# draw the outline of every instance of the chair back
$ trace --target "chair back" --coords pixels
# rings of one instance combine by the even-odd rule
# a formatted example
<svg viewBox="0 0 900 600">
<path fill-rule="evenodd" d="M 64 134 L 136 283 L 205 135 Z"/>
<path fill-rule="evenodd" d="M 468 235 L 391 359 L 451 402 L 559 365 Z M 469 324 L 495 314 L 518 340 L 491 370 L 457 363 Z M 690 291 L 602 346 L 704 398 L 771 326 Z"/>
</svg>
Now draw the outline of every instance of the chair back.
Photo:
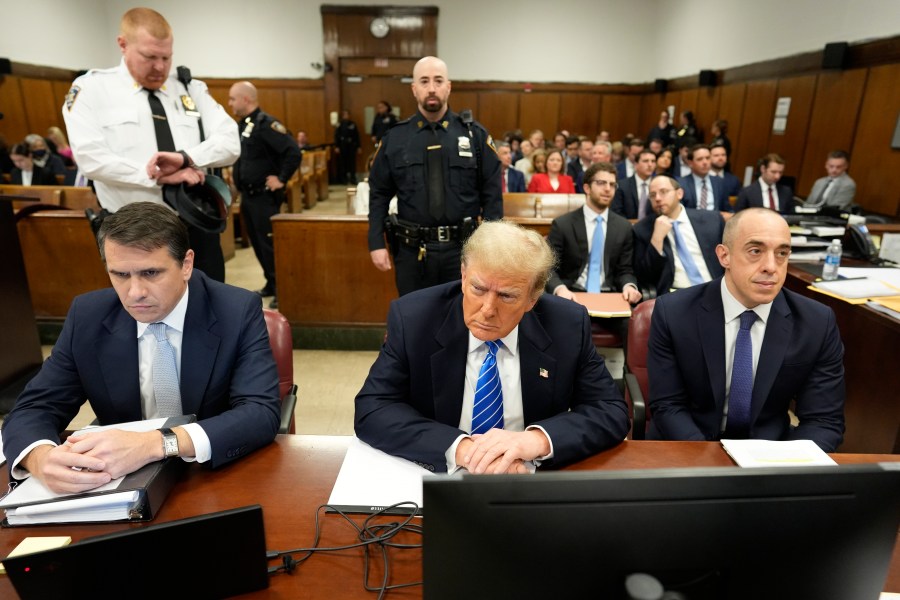
<svg viewBox="0 0 900 600">
<path fill-rule="evenodd" d="M 640 303 L 633 309 L 629 326 L 625 362 L 625 371 L 636 379 L 639 388 L 640 398 L 626 386 L 625 397 L 633 416 L 632 439 L 643 439 L 650 416 L 645 401 L 649 394 L 649 384 L 647 364 L 648 346 L 652 314 L 656 299 L 649 299 Z M 640 406 L 634 406 L 639 402 Z"/>
<path fill-rule="evenodd" d="M 294 385 L 293 370 L 293 350 L 292 333 L 289 321 L 284 315 L 275 310 L 263 308 L 264 316 L 269 336 L 269 341 L 278 370 L 279 382 L 279 397 L 283 402 L 285 397 L 291 394 Z M 289 433 L 295 433 L 295 425 L 293 417 L 290 422 L 290 428 Z"/>
</svg>

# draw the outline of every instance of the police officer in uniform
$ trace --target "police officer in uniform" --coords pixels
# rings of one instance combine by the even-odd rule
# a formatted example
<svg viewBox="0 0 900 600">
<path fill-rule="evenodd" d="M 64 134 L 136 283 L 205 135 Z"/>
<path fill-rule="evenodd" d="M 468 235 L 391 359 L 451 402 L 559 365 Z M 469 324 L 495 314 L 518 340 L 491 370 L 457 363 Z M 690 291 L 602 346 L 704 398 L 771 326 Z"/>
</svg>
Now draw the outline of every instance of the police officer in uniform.
<svg viewBox="0 0 900 600">
<path fill-rule="evenodd" d="M 413 71 L 412 91 L 418 106 L 417 114 L 398 123 L 387 132 L 377 150 L 370 174 L 369 233 L 368 238 L 371 260 L 380 271 L 391 270 L 391 261 L 385 242 L 387 232 L 396 271 L 396 284 L 400 295 L 460 278 L 460 258 L 462 244 L 481 219 L 494 220 L 502 218 L 501 165 L 490 136 L 481 125 L 450 111 L 447 103 L 451 88 L 445 62 L 435 57 L 426 57 L 418 61 Z M 398 215 L 387 222 L 389 202 L 395 194 L 398 198 Z"/>
<path fill-rule="evenodd" d="M 277 308 L 274 249 L 271 218 L 280 212 L 281 205 L 285 200 L 285 186 L 301 163 L 301 152 L 297 143 L 284 126 L 272 116 L 259 109 L 257 90 L 252 83 L 245 81 L 236 83 L 230 88 L 228 104 L 240 121 L 241 156 L 234 169 L 234 182 L 241 194 L 241 210 L 255 254 L 265 274 L 266 285 L 256 293 L 263 297 L 274 296 L 269 307 Z"/>
<path fill-rule="evenodd" d="M 204 168 L 230 166 L 239 157 L 240 148 L 237 126 L 224 109 L 213 99 L 204 83 L 184 77 L 180 81 L 172 67 L 173 34 L 168 22 L 157 12 L 147 8 L 134 8 L 123 14 L 117 39 L 123 58 L 118 67 L 91 71 L 75 80 L 66 97 L 62 112 L 75 160 L 83 174 L 94 182 L 99 204 L 111 213 L 130 203 L 140 201 L 163 202 L 162 184 L 196 184 L 204 182 Z M 195 252 L 195 266 L 213 279 L 224 282 L 225 266 L 218 235 L 188 225 L 191 247 Z"/>
<path fill-rule="evenodd" d="M 356 185 L 356 157 L 360 148 L 359 131 L 356 124 L 352 121 L 348 110 L 342 110 L 340 121 L 335 131 L 334 141 L 337 154 L 338 183 Z"/>
</svg>

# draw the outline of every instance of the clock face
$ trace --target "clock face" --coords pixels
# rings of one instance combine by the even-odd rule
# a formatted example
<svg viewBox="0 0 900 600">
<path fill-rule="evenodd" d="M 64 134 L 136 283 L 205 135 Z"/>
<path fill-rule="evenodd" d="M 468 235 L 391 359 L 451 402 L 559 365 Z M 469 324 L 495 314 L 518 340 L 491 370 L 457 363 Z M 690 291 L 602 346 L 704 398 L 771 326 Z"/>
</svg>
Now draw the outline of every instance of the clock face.
<svg viewBox="0 0 900 600">
<path fill-rule="evenodd" d="M 389 32 L 390 28 L 387 22 L 384 18 L 379 17 L 373 20 L 370 25 L 370 31 L 373 36 L 377 38 L 382 38 L 386 36 Z"/>
</svg>

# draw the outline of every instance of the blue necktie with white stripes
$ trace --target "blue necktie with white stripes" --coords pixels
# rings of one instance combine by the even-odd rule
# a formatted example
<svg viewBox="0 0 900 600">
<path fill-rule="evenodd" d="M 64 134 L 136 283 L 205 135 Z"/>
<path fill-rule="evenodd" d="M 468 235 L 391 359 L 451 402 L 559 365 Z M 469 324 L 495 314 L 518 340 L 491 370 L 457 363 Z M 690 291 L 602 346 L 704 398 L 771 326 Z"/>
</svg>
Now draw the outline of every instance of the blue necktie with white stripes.
<svg viewBox="0 0 900 600">
<path fill-rule="evenodd" d="M 472 434 L 483 434 L 493 428 L 503 428 L 503 409 L 502 388 L 496 358 L 496 354 L 503 342 L 498 340 L 485 342 L 487 349 L 487 354 L 481 367 L 476 385 L 472 423 Z"/>
</svg>

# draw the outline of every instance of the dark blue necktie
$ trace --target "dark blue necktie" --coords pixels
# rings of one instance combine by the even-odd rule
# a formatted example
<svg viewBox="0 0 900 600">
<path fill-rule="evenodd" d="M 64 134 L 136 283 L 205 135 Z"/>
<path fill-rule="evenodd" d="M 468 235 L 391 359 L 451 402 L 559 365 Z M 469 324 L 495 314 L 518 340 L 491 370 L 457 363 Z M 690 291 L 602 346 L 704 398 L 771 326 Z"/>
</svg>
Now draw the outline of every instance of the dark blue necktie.
<svg viewBox="0 0 900 600">
<path fill-rule="evenodd" d="M 602 259 L 604 240 L 604 234 L 602 225 L 603 219 L 601 215 L 596 218 L 596 225 L 594 230 L 589 258 L 589 267 L 587 281 L 587 292 L 598 293 L 601 291 L 601 281 Z"/>
<path fill-rule="evenodd" d="M 679 221 L 672 222 L 676 244 L 676 248 L 679 258 L 686 273 L 692 285 L 703 283 L 703 278 L 690 252 L 686 247 L 686 243 L 679 229 Z"/>
<path fill-rule="evenodd" d="M 736 339 L 732 370 L 727 421 L 727 430 L 745 430 L 749 427 L 751 402 L 753 383 L 752 343 L 750 330 L 758 315 L 750 309 L 741 314 L 740 328 Z"/>
<path fill-rule="evenodd" d="M 487 353 L 480 370 L 476 386 L 472 422 L 472 434 L 483 434 L 493 428 L 503 428 L 503 409 L 502 388 L 496 358 L 496 354 L 503 342 L 498 341 L 486 341 Z"/>
</svg>

